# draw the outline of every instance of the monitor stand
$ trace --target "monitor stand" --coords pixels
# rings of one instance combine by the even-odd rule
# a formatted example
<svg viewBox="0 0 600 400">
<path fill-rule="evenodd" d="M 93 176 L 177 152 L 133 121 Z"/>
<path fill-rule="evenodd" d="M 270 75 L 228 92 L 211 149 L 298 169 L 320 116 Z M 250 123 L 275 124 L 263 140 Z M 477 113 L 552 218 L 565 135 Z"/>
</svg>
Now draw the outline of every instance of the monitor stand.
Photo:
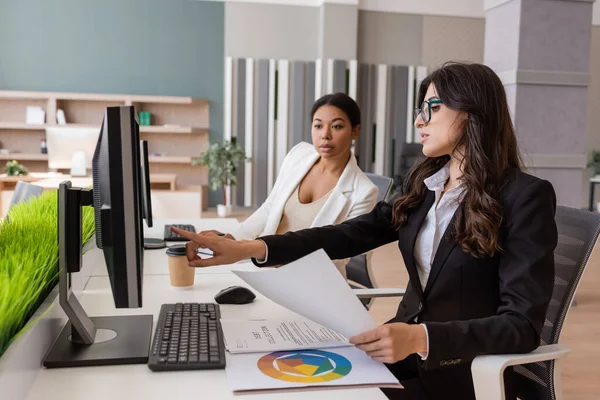
<svg viewBox="0 0 600 400">
<path fill-rule="evenodd" d="M 59 303 L 69 319 L 44 360 L 44 367 L 51 368 L 131 364 L 147 364 L 151 338 L 153 319 L 153 315 L 129 315 L 125 316 L 89 317 L 71 290 L 71 274 L 79 272 L 81 268 L 82 247 L 81 234 L 81 207 L 93 205 L 92 189 L 72 188 L 70 180 L 59 184 L 58 199 L 59 284 Z"/>
</svg>

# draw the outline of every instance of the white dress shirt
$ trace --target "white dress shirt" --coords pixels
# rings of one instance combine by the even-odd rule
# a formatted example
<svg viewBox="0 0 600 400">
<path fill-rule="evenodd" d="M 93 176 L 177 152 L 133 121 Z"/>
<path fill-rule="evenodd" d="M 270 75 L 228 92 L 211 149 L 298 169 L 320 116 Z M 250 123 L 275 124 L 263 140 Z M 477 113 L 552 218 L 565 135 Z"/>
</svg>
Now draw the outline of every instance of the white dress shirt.
<svg viewBox="0 0 600 400">
<path fill-rule="evenodd" d="M 413 252 L 422 289 L 424 290 L 429 276 L 434 258 L 440 242 L 454 215 L 463 197 L 465 186 L 461 183 L 444 193 L 444 188 L 446 183 L 450 176 L 450 168 L 448 163 L 434 174 L 424 180 L 426 187 L 435 193 L 435 201 L 428 212 L 417 236 L 415 246 Z M 427 349 L 429 349 L 429 340 L 426 324 L 420 324 L 424 327 L 427 338 Z M 268 258 L 268 247 L 265 243 L 266 251 L 266 255 L 265 260 L 256 262 L 260 263 L 265 263 Z M 427 358 L 428 352 L 418 353 L 423 360 Z"/>
<path fill-rule="evenodd" d="M 424 290 L 428 279 L 433 261 L 438 247 L 442 238 L 462 199 L 462 194 L 464 191 L 464 185 L 460 184 L 452 188 L 442 195 L 446 183 L 450 176 L 449 163 L 437 172 L 424 180 L 426 187 L 435 193 L 435 199 L 434 203 L 428 212 L 416 239 L 414 250 L 414 255 L 422 289 Z"/>
<path fill-rule="evenodd" d="M 435 199 L 434 203 L 428 212 L 417 236 L 415 246 L 413 252 L 421 286 L 423 290 L 425 289 L 433 261 L 440 242 L 454 215 L 462 199 L 462 195 L 464 192 L 464 187 L 462 183 L 443 193 L 445 185 L 450 176 L 450 171 L 449 164 L 447 164 L 437 172 L 424 180 L 426 187 L 435 193 Z M 421 324 L 425 330 L 427 338 L 427 348 L 429 348 L 428 332 L 425 324 Z M 423 353 L 418 353 L 422 359 L 426 359 L 428 352 Z"/>
</svg>

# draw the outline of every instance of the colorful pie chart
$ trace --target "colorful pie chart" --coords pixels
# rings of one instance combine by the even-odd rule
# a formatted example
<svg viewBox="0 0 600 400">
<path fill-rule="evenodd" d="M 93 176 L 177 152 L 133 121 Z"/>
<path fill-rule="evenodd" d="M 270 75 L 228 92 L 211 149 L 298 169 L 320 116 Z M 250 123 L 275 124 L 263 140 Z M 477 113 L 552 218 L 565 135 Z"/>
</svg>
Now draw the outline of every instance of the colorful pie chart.
<svg viewBox="0 0 600 400">
<path fill-rule="evenodd" d="M 283 351 L 273 352 L 262 357 L 258 361 L 257 365 L 260 371 L 266 375 L 273 378 L 284 381 L 298 383 L 319 383 L 326 382 L 342 378 L 350 373 L 352 366 L 348 359 L 338 354 L 319 350 L 301 350 L 299 351 Z"/>
</svg>

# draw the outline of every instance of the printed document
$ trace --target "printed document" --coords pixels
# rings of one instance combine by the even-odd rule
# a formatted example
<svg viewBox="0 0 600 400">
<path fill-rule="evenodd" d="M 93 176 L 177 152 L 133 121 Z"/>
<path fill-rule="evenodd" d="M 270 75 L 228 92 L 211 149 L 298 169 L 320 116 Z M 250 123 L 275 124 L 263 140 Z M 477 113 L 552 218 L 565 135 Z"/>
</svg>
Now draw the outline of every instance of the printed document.
<svg viewBox="0 0 600 400">
<path fill-rule="evenodd" d="M 232 271 L 257 291 L 278 304 L 300 315 L 337 332 L 348 338 L 373 329 L 377 326 L 363 305 L 353 292 L 348 283 L 324 251 L 321 249 L 279 268 L 256 271 Z"/>
<path fill-rule="evenodd" d="M 374 360 L 365 353 L 355 347 L 343 347 L 334 349 L 281 351 L 268 353 L 226 354 L 226 371 L 228 386 L 234 392 L 296 388 L 367 387 L 402 387 L 399 382 L 383 363 Z"/>
<path fill-rule="evenodd" d="M 329 348 L 347 346 L 351 346 L 345 337 L 338 333 L 321 325 L 306 319 L 290 320 L 234 320 L 220 319 L 227 350 L 232 354 L 239 353 L 264 352 L 286 350 Z"/>
</svg>

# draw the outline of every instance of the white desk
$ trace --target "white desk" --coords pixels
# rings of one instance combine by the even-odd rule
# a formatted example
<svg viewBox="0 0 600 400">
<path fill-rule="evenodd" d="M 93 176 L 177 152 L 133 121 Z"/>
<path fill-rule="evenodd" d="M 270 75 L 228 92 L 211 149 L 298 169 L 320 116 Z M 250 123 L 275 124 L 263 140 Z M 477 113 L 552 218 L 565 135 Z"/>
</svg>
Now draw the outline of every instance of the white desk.
<svg viewBox="0 0 600 400">
<path fill-rule="evenodd" d="M 310 398 L 314 400 L 344 398 L 344 400 L 383 400 L 387 397 L 378 389 L 351 388 L 302 391 L 289 391 L 265 394 L 235 395 L 228 389 L 225 370 L 186 371 L 180 372 L 151 372 L 146 365 L 129 365 L 125 366 L 91 367 L 58 369 L 41 369 L 28 394 L 27 400 L 122 400 L 138 399 L 145 400 L 205 399 L 209 400 L 232 399 L 250 399 L 254 400 L 271 399 L 293 400 Z M 206 274 L 196 281 L 195 289 L 184 291 L 170 288 L 168 275 L 148 275 L 144 277 L 144 307 L 140 309 L 114 309 L 108 278 L 98 276 L 90 278 L 83 292 L 79 297 L 81 303 L 90 316 L 145 314 L 153 314 L 156 323 L 161 304 L 172 302 L 211 302 L 215 293 L 225 287 L 233 285 L 246 285 L 242 280 L 230 273 Z M 220 305 L 222 318 L 279 318 L 294 317 L 298 315 L 274 303 L 257 293 L 255 302 L 245 305 Z"/>
</svg>

